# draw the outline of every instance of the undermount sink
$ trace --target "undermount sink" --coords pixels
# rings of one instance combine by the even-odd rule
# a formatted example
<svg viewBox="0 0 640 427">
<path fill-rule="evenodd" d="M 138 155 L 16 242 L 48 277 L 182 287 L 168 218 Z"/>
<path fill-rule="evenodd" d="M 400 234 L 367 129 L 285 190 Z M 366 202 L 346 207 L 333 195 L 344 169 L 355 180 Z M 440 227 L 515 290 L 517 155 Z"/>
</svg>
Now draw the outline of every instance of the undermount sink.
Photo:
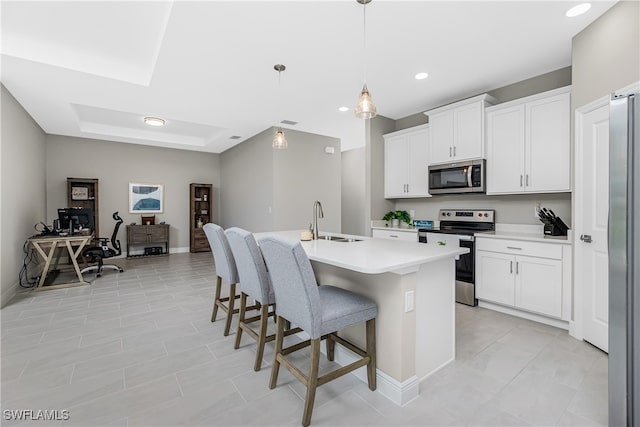
<svg viewBox="0 0 640 427">
<path fill-rule="evenodd" d="M 325 236 L 320 236 L 319 235 L 318 240 L 328 240 L 338 242 L 356 242 L 361 241 L 361 239 L 357 239 L 344 237 L 338 236 L 331 236 L 327 235 Z"/>
</svg>

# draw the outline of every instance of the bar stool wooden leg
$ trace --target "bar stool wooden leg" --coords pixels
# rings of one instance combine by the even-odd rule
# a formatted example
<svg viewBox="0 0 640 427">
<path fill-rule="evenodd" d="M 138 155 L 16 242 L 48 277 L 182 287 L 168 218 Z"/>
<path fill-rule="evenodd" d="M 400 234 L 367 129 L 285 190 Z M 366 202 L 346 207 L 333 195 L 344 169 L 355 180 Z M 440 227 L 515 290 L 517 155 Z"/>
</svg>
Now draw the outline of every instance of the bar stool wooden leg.
<svg viewBox="0 0 640 427">
<path fill-rule="evenodd" d="M 276 386 L 279 369 L 280 366 L 279 357 L 282 357 L 281 352 L 282 352 L 284 333 L 284 325 L 285 319 L 277 315 L 276 337 L 275 342 L 274 359 L 271 372 L 271 376 L 269 386 L 270 389 L 274 389 Z"/>
<path fill-rule="evenodd" d="M 375 319 L 371 319 L 366 322 L 366 352 L 370 359 L 367 365 L 367 369 L 368 385 L 371 391 L 375 391 L 377 386 L 376 373 L 376 348 L 375 325 Z"/>
<path fill-rule="evenodd" d="M 234 283 L 230 285 L 227 316 L 225 327 L 224 336 L 228 336 L 230 329 L 233 316 L 234 312 L 234 305 L 236 297 L 236 284 Z"/>
<path fill-rule="evenodd" d="M 222 278 L 219 276 L 217 276 L 216 286 L 214 300 L 211 322 L 215 322 L 217 316 L 218 306 L 218 302 L 220 299 L 221 292 Z"/>
<path fill-rule="evenodd" d="M 304 409 L 302 424 L 305 427 L 309 426 L 311 420 L 318 380 L 318 376 L 320 352 L 320 338 L 311 340 L 311 356 L 309 373 L 308 377 L 307 390 Z"/>
<path fill-rule="evenodd" d="M 261 314 L 260 322 L 260 326 L 257 343 L 257 351 L 256 358 L 254 366 L 254 371 L 259 371 L 261 368 L 265 345 L 266 341 L 268 316 L 269 314 L 268 305 L 263 305 L 260 310 Z"/>
<path fill-rule="evenodd" d="M 241 325 L 244 323 L 246 315 L 246 303 L 247 295 L 241 291 L 240 301 L 239 316 L 235 342 L 234 347 L 236 350 L 239 348 L 241 340 L 242 332 L 243 331 Z"/>
<path fill-rule="evenodd" d="M 334 361 L 334 356 L 335 342 L 332 338 L 330 333 L 326 338 L 326 345 L 327 359 L 330 361 Z"/>
</svg>

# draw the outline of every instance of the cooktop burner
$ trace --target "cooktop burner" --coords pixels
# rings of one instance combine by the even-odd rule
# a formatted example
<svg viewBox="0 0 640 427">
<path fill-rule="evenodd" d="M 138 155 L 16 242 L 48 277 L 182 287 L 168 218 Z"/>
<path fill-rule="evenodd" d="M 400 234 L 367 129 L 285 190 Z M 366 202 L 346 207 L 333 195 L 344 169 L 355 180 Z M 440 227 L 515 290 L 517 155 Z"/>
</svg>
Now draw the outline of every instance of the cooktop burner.
<svg viewBox="0 0 640 427">
<path fill-rule="evenodd" d="M 436 230 L 430 230 L 430 232 L 439 233 L 467 235 L 473 235 L 477 233 L 495 231 L 495 210 L 439 210 L 440 227 Z"/>
</svg>

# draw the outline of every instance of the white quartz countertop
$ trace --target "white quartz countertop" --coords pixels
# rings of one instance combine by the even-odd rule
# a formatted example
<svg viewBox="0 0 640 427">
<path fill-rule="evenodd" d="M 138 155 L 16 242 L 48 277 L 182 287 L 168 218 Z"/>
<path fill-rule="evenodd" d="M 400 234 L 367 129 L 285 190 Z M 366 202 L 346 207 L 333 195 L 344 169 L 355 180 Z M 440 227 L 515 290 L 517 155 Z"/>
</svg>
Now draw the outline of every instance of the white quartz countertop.
<svg viewBox="0 0 640 427">
<path fill-rule="evenodd" d="M 363 240 L 354 242 L 339 242 L 321 239 L 301 242 L 308 257 L 312 260 L 366 274 L 377 274 L 389 272 L 404 274 L 415 270 L 422 264 L 449 258 L 454 258 L 469 252 L 469 248 L 464 248 L 386 239 L 372 239 L 367 237 L 346 235 L 331 233 L 320 233 L 324 235 L 344 236 Z M 271 232 L 257 233 L 255 238 L 259 239 L 268 235 L 276 235 L 300 241 L 300 231 L 281 231 L 279 232 Z"/>
<path fill-rule="evenodd" d="M 376 226 L 378 225 L 370 227 L 373 229 L 404 232 L 410 232 L 417 233 L 418 229 L 419 228 L 411 227 L 401 227 L 381 226 Z"/>
<path fill-rule="evenodd" d="M 538 233 L 531 233 L 512 231 L 500 231 L 498 230 L 493 232 L 479 233 L 476 234 L 476 238 L 483 238 L 504 239 L 526 241 L 542 242 L 547 243 L 558 244 L 571 245 L 572 241 L 566 236 L 554 236 L 546 237 Z"/>
</svg>

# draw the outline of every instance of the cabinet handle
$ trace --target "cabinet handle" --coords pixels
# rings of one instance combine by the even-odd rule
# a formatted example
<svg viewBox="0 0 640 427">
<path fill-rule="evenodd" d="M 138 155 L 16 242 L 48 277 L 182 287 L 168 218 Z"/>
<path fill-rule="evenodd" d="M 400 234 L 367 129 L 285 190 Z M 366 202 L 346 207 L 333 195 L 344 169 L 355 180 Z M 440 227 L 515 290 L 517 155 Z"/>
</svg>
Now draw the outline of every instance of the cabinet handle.
<svg viewBox="0 0 640 427">
<path fill-rule="evenodd" d="M 456 146 L 453 146 L 453 155 L 455 158 L 456 154 Z"/>
<path fill-rule="evenodd" d="M 516 262 L 516 274 L 519 274 L 519 262 Z"/>
<path fill-rule="evenodd" d="M 449 147 L 449 157 L 452 157 L 452 147 Z"/>
<path fill-rule="evenodd" d="M 510 261 L 510 274 L 513 274 L 513 261 Z"/>
<path fill-rule="evenodd" d="M 522 248 L 518 247 L 507 246 L 507 249 L 518 250 L 522 250 Z"/>
<path fill-rule="evenodd" d="M 409 190 L 409 184 L 406 184 L 406 191 L 408 194 Z"/>
<path fill-rule="evenodd" d="M 389 235 L 389 237 L 394 238 L 398 238 L 398 235 Z"/>
<path fill-rule="evenodd" d="M 523 175 L 520 175 L 520 187 L 524 186 L 523 185 Z"/>
<path fill-rule="evenodd" d="M 526 178 L 525 183 L 526 186 L 529 186 L 529 176 L 530 175 L 526 174 Z"/>
</svg>

